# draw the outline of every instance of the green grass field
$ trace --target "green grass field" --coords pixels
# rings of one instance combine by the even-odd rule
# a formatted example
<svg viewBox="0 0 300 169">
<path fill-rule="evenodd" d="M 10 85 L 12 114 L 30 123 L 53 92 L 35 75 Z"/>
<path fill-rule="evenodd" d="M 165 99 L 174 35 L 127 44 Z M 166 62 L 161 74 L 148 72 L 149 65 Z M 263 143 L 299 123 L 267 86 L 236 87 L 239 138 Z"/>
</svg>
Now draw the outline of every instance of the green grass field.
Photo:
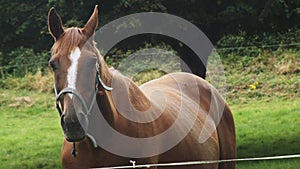
<svg viewBox="0 0 300 169">
<path fill-rule="evenodd" d="M 300 128 L 299 130 L 300 113 L 299 100 L 273 100 L 272 102 L 256 101 L 248 104 L 234 105 L 231 107 L 233 111 L 236 125 L 237 143 L 237 153 L 239 158 L 254 157 L 275 156 L 293 154 L 300 154 Z M 291 160 L 280 160 L 257 162 L 242 162 L 238 163 L 238 168 L 271 168 L 282 169 L 284 168 L 295 169 L 300 167 L 300 159 L 295 159 Z"/>
<path fill-rule="evenodd" d="M 32 92 L 21 90 L 14 91 L 10 90 L 0 90 L 1 94 L 0 135 L 1 135 L 0 144 L 0 168 L 61 168 L 60 161 L 60 152 L 63 136 L 60 128 L 58 115 L 54 107 L 54 94 L 44 94 L 36 92 Z M 300 154 L 300 130 L 299 126 L 300 116 L 300 112 L 299 101 L 295 99 L 287 100 L 282 100 L 278 99 L 271 102 L 257 101 L 246 104 L 234 105 L 231 106 L 234 116 L 236 124 L 237 140 L 237 150 L 239 158 L 268 156 L 292 154 Z M 295 159 L 291 160 L 280 160 L 256 162 L 244 162 L 238 163 L 238 168 L 265 168 L 280 169 L 284 168 L 295 169 L 300 167 L 300 159 Z M 28 96 L 30 100 L 25 101 Z"/>
<path fill-rule="evenodd" d="M 60 168 L 60 149 L 63 138 L 62 133 L 59 127 L 59 117 L 54 108 L 54 98 L 52 95 L 26 91 L 17 91 L 1 90 L 1 112 L 0 117 L 1 121 L 0 128 L 0 162 L 0 169 L 11 168 Z"/>
<path fill-rule="evenodd" d="M 46 93 L 32 92 L 21 90 L 14 91 L 10 90 L 0 90 L 1 94 L 0 135 L 0 168 L 60 168 L 60 152 L 63 136 L 60 128 L 58 115 L 54 107 L 54 98 L 53 94 Z M 279 100 L 281 99 L 270 102 L 259 100 L 246 104 L 235 104 L 231 106 L 233 112 L 236 124 L 237 140 L 237 150 L 239 158 L 252 157 L 257 157 L 300 153 L 300 112 L 299 101 L 295 99 L 291 100 Z M 238 168 L 296 168 L 300 167 L 300 159 L 292 160 L 280 160 L 256 162 L 244 162 L 238 163 Z M 17 94 L 18 99 L 14 98 Z"/>
<path fill-rule="evenodd" d="M 224 61 L 227 74 L 227 83 L 228 89 L 226 98 L 233 112 L 236 126 L 237 140 L 237 148 L 238 158 L 272 156 L 294 154 L 300 154 L 300 103 L 299 99 L 300 89 L 300 74 L 296 71 L 288 71 L 296 68 L 291 66 L 286 69 L 284 73 L 281 72 L 283 67 L 290 63 L 299 63 L 300 57 L 293 53 L 292 54 L 280 55 L 275 58 L 270 57 L 268 60 L 275 60 L 272 64 L 257 62 L 256 58 L 245 60 L 242 59 L 238 65 L 231 57 Z M 63 139 L 63 135 L 60 126 L 59 117 L 55 107 L 55 96 L 52 92 L 52 77 L 39 74 L 33 75 L 28 75 L 24 78 L 15 78 L 11 77 L 1 80 L 0 99 L 0 169 L 37 169 L 46 169 L 61 168 L 60 159 L 61 144 Z M 243 169 L 296 169 L 300 168 L 300 159 L 298 159 L 245 162 L 239 162 L 236 168 Z M 248 62 L 256 63 L 251 66 Z M 248 65 L 245 69 L 246 62 Z"/>
</svg>

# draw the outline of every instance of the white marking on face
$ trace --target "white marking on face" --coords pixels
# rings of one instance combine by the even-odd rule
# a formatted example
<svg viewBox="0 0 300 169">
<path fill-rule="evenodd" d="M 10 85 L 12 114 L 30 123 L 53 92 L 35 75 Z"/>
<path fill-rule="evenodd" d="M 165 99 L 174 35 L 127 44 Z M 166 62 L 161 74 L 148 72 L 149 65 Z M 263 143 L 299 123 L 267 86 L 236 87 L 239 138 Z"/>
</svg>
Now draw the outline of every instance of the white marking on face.
<svg viewBox="0 0 300 169">
<path fill-rule="evenodd" d="M 71 88 L 76 89 L 76 83 L 77 73 L 78 65 L 78 61 L 81 55 L 81 51 L 80 51 L 79 47 L 77 47 L 70 53 L 69 58 L 71 60 L 71 64 L 69 68 L 68 69 L 68 73 L 67 77 L 68 87 Z M 68 95 L 72 98 L 72 94 Z"/>
</svg>

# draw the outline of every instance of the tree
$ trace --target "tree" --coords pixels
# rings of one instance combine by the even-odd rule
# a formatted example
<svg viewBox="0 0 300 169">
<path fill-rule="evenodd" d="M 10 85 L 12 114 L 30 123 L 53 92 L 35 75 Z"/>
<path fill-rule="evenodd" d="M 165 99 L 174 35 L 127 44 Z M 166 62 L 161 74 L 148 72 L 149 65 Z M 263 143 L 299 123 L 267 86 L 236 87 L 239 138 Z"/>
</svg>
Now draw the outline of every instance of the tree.
<svg viewBox="0 0 300 169">
<path fill-rule="evenodd" d="M 249 35 L 254 35 L 263 36 L 277 32 L 286 32 L 300 27 L 300 0 L 232 0 L 150 0 L 122 0 L 118 1 L 104 0 L 96 0 L 92 1 L 88 0 L 16 0 L 12 1 L 8 0 L 0 0 L 0 9 L 1 13 L 0 22 L 0 65 L 5 65 L 10 59 L 7 54 L 14 49 L 22 47 L 32 49 L 37 52 L 49 50 L 53 42 L 48 32 L 47 25 L 47 13 L 53 5 L 61 15 L 63 21 L 65 26 L 81 26 L 86 22 L 92 11 L 95 4 L 99 4 L 100 18 L 99 25 L 103 25 L 122 16 L 139 12 L 147 12 L 152 11 L 169 13 L 183 18 L 191 22 L 201 29 L 210 39 L 214 44 L 225 35 L 230 34 L 237 34 L 243 30 Z"/>
</svg>

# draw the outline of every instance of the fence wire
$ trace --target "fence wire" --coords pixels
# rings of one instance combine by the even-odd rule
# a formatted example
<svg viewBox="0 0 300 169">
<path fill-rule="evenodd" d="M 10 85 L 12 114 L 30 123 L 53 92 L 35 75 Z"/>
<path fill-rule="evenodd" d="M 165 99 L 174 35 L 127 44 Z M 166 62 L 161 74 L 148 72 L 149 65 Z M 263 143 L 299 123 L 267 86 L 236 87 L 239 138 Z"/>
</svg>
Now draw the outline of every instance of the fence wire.
<svg viewBox="0 0 300 169">
<path fill-rule="evenodd" d="M 300 46 L 300 42 L 296 42 L 298 43 L 294 43 L 278 44 L 272 44 L 271 46 L 271 44 L 256 46 L 257 45 L 248 46 L 232 47 L 227 47 L 217 48 L 217 51 L 235 50 L 249 49 L 256 48 L 263 49 L 267 48 L 271 48 L 278 47 L 276 48 L 283 47 Z"/>
<path fill-rule="evenodd" d="M 142 168 L 161 167 L 170 167 L 181 166 L 200 165 L 210 164 L 223 163 L 234 162 L 253 161 L 259 161 L 274 160 L 287 159 L 291 159 L 300 158 L 300 154 L 297 154 L 293 155 L 277 156 L 263 157 L 247 158 L 233 159 L 217 160 L 203 161 L 199 161 L 181 162 L 168 163 L 152 164 L 148 164 L 136 165 L 136 161 L 130 160 L 129 162 L 133 165 L 123 166 L 115 166 L 109 167 L 95 168 L 91 168 L 94 169 L 123 169 L 138 168 Z"/>
<path fill-rule="evenodd" d="M 230 51 L 248 49 L 259 48 L 263 49 L 267 48 L 282 47 L 292 47 L 300 46 L 300 42 L 296 42 L 294 43 L 275 44 L 259 45 L 247 46 L 233 47 L 229 47 L 215 48 L 217 52 L 218 51 L 223 52 Z M 0 72 L 4 73 L 7 69 L 8 70 L 15 68 L 20 67 L 20 65 L 6 65 L 4 66 L 0 66 Z M 28 67 L 36 65 L 47 65 L 48 63 L 47 61 L 43 61 L 43 62 L 32 63 L 26 64 L 22 64 L 22 67 Z M 170 51 L 166 51 L 163 53 L 147 53 L 147 55 L 152 55 L 169 54 L 174 54 L 177 52 Z M 112 54 L 114 55 L 110 55 L 110 57 L 115 58 L 120 57 L 124 57 L 129 56 L 126 54 Z"/>
</svg>

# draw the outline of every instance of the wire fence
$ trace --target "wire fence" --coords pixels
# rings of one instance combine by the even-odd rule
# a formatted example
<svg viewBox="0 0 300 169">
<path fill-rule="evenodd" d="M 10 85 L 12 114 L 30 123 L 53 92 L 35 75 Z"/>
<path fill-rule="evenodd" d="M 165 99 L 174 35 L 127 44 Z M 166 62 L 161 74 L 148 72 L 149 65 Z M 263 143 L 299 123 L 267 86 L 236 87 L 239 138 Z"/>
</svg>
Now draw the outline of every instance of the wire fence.
<svg viewBox="0 0 300 169">
<path fill-rule="evenodd" d="M 123 169 L 138 168 L 142 168 L 161 167 L 171 167 L 186 166 L 197 165 L 214 164 L 223 163 L 236 162 L 255 161 L 277 160 L 287 159 L 291 159 L 300 158 L 300 154 L 296 154 L 294 155 L 277 156 L 263 157 L 247 158 L 233 159 L 217 160 L 203 161 L 199 161 L 181 162 L 166 163 L 154 164 L 146 164 L 136 165 L 136 161 L 131 160 L 128 162 L 132 164 L 131 165 L 125 166 L 114 166 L 110 167 L 94 168 L 92 169 Z"/>
<path fill-rule="evenodd" d="M 243 50 L 256 48 L 261 49 L 273 48 L 288 47 L 295 47 L 300 46 L 300 42 L 297 42 L 293 43 L 276 44 L 258 45 L 248 46 L 230 47 L 226 47 L 216 48 L 217 53 L 230 52 L 239 50 Z M 21 67 L 24 68 L 28 68 L 33 66 L 40 65 L 40 67 L 45 67 L 48 65 L 48 61 L 40 61 L 42 62 L 25 63 L 21 65 L 16 65 L 18 64 L 12 65 L 6 65 L 0 66 L 0 76 L 4 77 L 3 76 L 3 75 L 8 73 L 8 72 Z M 170 54 L 174 55 L 176 53 L 172 51 L 164 51 L 166 52 L 154 53 L 146 53 L 146 55 L 162 55 L 162 54 L 166 55 L 170 55 Z M 128 54 L 112 54 L 114 55 L 110 55 L 109 58 L 123 58 L 128 56 Z"/>
<path fill-rule="evenodd" d="M 232 50 L 240 50 L 247 49 L 258 48 L 262 49 L 271 48 L 288 47 L 293 47 L 300 46 L 300 42 L 296 42 L 298 43 L 293 43 L 277 44 L 272 44 L 271 46 L 271 44 L 256 46 L 255 45 L 251 46 L 247 46 L 233 47 L 227 47 L 217 48 L 217 51 Z"/>
</svg>

